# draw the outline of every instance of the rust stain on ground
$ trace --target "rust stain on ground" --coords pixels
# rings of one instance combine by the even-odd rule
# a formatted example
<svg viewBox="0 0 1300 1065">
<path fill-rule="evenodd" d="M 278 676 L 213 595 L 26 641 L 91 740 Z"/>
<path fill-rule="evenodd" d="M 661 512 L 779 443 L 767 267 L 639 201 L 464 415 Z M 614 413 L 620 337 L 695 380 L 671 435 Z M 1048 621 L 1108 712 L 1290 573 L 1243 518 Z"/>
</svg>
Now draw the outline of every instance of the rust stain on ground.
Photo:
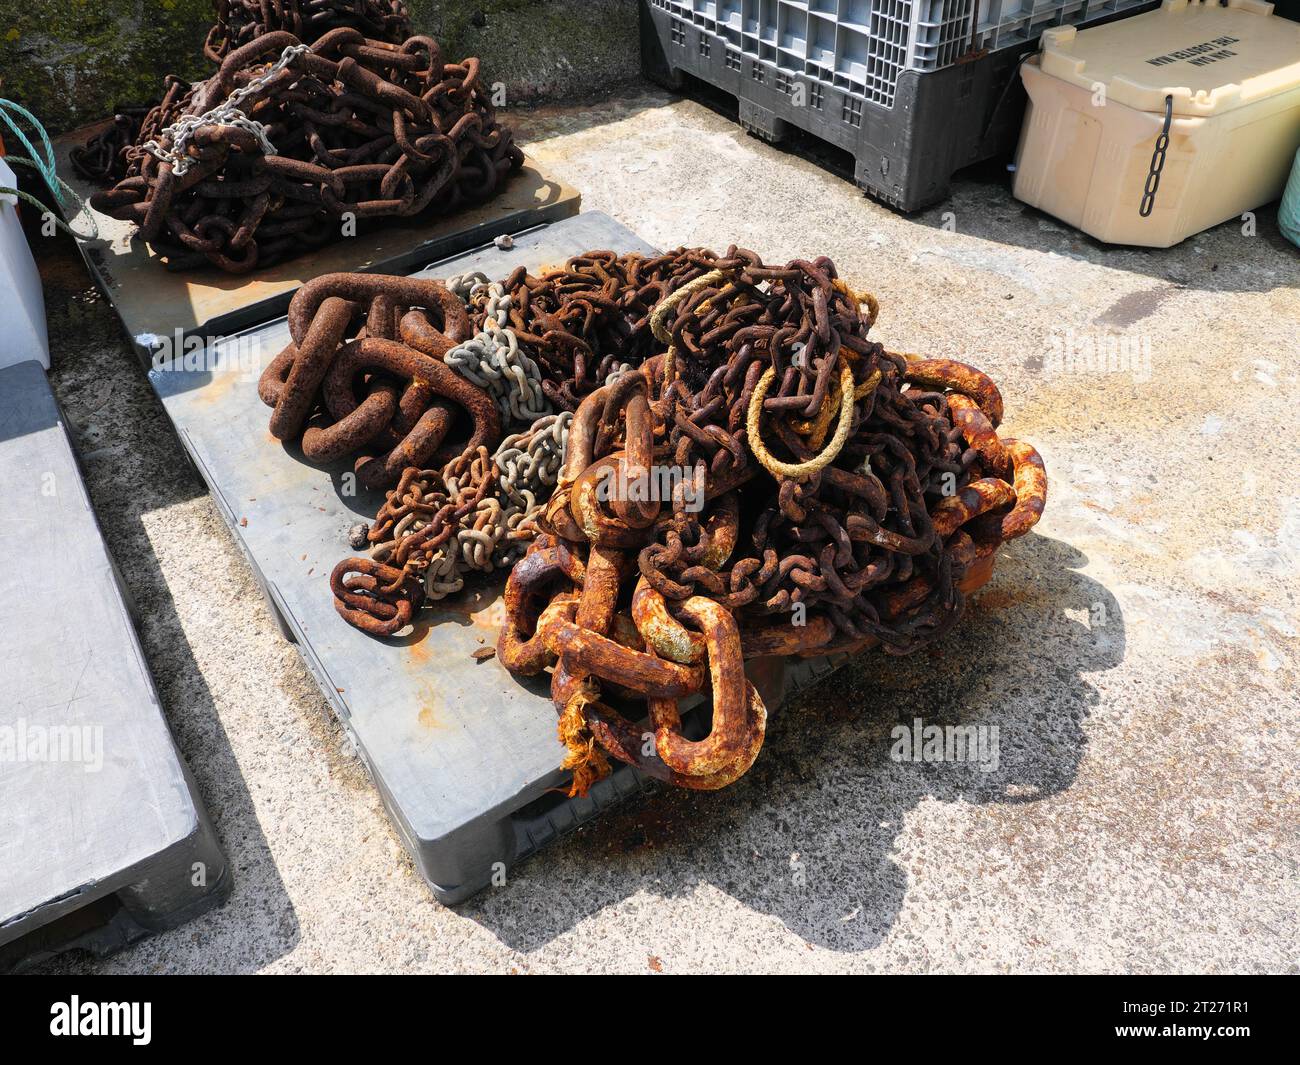
<svg viewBox="0 0 1300 1065">
<path fill-rule="evenodd" d="M 430 730 L 440 730 L 452 727 L 453 723 L 444 716 L 442 698 L 432 681 L 426 681 L 420 685 L 415 701 L 419 708 L 417 712 L 417 721 L 422 728 Z"/>
<path fill-rule="evenodd" d="M 1026 598 L 1026 592 L 1021 588 L 1013 589 L 987 589 L 977 593 L 972 598 L 972 602 L 977 604 L 983 610 L 999 611 L 1023 603 Z"/>
<path fill-rule="evenodd" d="M 238 380 L 242 383 L 243 375 L 238 372 L 219 370 L 212 373 L 208 381 L 196 392 L 195 401 L 200 403 L 209 404 L 217 403 L 223 400 Z"/>
<path fill-rule="evenodd" d="M 1101 315 L 1094 320 L 1097 325 L 1108 326 L 1119 329 L 1128 328 L 1157 311 L 1163 303 L 1179 291 L 1177 286 L 1165 286 L 1160 288 L 1139 290 L 1120 297 Z"/>
</svg>

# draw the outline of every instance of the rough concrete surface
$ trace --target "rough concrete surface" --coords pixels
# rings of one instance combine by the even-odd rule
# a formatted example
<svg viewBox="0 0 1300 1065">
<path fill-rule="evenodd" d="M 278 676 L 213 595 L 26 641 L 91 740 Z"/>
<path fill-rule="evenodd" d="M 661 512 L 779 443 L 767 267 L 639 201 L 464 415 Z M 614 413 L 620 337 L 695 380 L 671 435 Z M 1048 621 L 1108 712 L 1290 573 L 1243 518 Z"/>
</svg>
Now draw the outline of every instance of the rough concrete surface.
<svg viewBox="0 0 1300 1065">
<path fill-rule="evenodd" d="M 704 106 L 648 91 L 604 104 L 515 115 L 537 161 L 656 245 L 743 243 L 773 260 L 825 254 L 883 305 L 875 335 L 895 349 L 966 359 L 992 373 L 1006 395 L 1007 431 L 1039 446 L 1052 479 L 1048 508 L 1035 533 L 1004 547 L 996 574 L 955 633 L 931 652 L 897 661 L 872 653 L 774 716 L 764 751 L 748 776 L 718 795 L 660 791 L 610 815 L 516 868 L 509 883 L 451 911 L 433 902 L 388 825 L 376 794 L 294 649 L 283 641 L 203 486 L 194 477 L 111 313 L 64 242 L 42 246 L 57 391 L 81 442 L 92 498 L 142 616 L 143 642 L 171 724 L 236 869 L 234 897 L 224 909 L 102 961 L 67 955 L 49 968 L 73 972 L 194 971 L 1296 971 L 1298 958 L 1297 822 L 1300 506 L 1295 432 L 1300 260 L 1263 209 L 1252 237 L 1230 222 L 1166 252 L 1106 249 L 1012 200 L 1002 180 L 958 179 L 951 202 L 909 219 L 872 204 L 835 172 L 757 141 Z M 891 728 L 914 720 L 999 727 L 999 768 L 891 761 Z M 1139 354 L 1135 367 L 1094 372 L 1056 362 L 1072 338 L 1125 337 Z"/>
</svg>

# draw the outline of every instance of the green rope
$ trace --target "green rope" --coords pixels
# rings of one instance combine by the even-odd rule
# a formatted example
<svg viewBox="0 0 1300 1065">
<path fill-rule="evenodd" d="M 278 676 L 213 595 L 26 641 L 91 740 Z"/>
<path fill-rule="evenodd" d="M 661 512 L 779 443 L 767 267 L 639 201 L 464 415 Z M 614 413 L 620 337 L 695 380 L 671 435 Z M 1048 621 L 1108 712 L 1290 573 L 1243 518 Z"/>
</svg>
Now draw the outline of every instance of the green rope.
<svg viewBox="0 0 1300 1065">
<path fill-rule="evenodd" d="M 0 118 L 28 152 L 28 156 L 3 156 L 6 163 L 24 166 L 36 170 L 54 197 L 59 208 L 66 211 L 70 201 L 76 205 L 77 211 L 71 216 L 74 222 L 84 213 L 90 222 L 90 235 L 79 233 L 36 198 L 16 188 L 0 186 L 0 196 L 13 196 L 36 207 L 44 217 L 52 219 L 55 225 L 77 240 L 93 241 L 101 238 L 93 216 L 80 196 L 58 176 L 54 148 L 42 124 L 29 110 L 12 101 L 0 98 Z M 34 131 L 43 151 L 39 152 L 12 116 L 11 112 L 26 121 Z"/>
<path fill-rule="evenodd" d="M 0 117 L 26 150 L 32 164 L 40 173 L 46 184 L 56 198 L 60 206 L 64 205 L 63 193 L 59 187 L 54 150 L 48 135 L 39 120 L 21 105 L 6 99 L 0 99 Z M 36 149 L 14 119 L 10 115 L 11 111 L 27 121 L 36 133 L 44 150 L 44 159 L 40 158 Z"/>
<path fill-rule="evenodd" d="M 70 224 L 66 223 L 37 198 L 19 189 L 0 185 L 0 196 L 14 196 L 38 209 L 43 217 L 52 220 L 55 226 L 79 241 L 88 242 L 100 240 L 100 234 L 93 214 L 78 194 L 60 178 L 55 174 L 56 199 L 63 205 L 69 197 L 77 206 L 77 212 L 71 217 L 74 222 L 84 213 L 90 225 L 90 233 L 84 234 L 76 231 Z M 10 164 L 15 164 L 41 170 L 40 164 L 24 157 L 12 156 L 2 156 L 3 161 Z"/>
</svg>

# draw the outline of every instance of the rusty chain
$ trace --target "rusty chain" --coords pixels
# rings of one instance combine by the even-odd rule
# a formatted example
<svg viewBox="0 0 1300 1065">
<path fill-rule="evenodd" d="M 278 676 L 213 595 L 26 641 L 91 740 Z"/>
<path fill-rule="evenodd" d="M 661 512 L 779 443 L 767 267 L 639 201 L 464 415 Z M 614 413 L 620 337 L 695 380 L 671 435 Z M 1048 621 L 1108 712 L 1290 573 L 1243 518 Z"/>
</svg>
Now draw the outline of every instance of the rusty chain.
<svg viewBox="0 0 1300 1065">
<path fill-rule="evenodd" d="M 216 75 L 189 88 L 173 83 L 167 100 L 147 116 L 133 147 L 126 150 L 127 176 L 91 199 L 95 209 L 138 226 L 140 235 L 173 270 L 211 264 L 230 273 L 244 273 L 340 238 L 349 223 L 357 231 L 379 220 L 445 212 L 490 198 L 524 159 L 509 129 L 499 124 L 479 75 L 478 59 L 446 64 L 436 40 L 413 36 L 399 45 L 363 37 L 358 29 L 337 27 L 307 47 L 288 31 L 267 32 L 227 54 Z M 99 157 L 114 150 L 107 144 L 96 149 Z"/>
<path fill-rule="evenodd" d="M 399 43 L 412 35 L 411 23 L 404 0 L 216 0 L 216 22 L 209 31 L 203 48 L 206 59 L 218 64 L 232 51 L 268 33 L 281 30 L 288 31 L 305 43 L 313 43 L 329 31 L 342 27 L 356 29 L 370 39 Z"/>
<path fill-rule="evenodd" d="M 998 436 L 1003 402 L 991 379 L 963 363 L 893 354 L 867 336 L 878 310 L 873 299 L 852 292 L 826 258 L 771 267 L 741 248 L 717 257 L 705 252 L 681 253 L 692 268 L 676 272 L 646 322 L 660 349 L 634 372 L 586 393 L 576 410 L 566 460 L 537 537 L 509 577 L 498 658 L 523 676 L 548 670 L 577 794 L 605 773 L 609 755 L 670 783 L 703 790 L 725 786 L 748 769 L 762 744 L 766 713 L 742 666 L 746 659 L 764 655 L 814 655 L 879 647 L 891 654 L 910 653 L 942 637 L 961 617 L 966 594 L 987 581 L 998 545 L 1029 530 L 1042 512 L 1047 489 L 1042 462 L 1030 445 Z M 698 741 L 684 736 L 677 701 L 710 690 L 712 731 Z M 678 475 L 660 491 L 601 491 L 602 485 L 655 485 L 665 469 Z M 593 346 L 589 359 L 608 357 L 611 348 Z"/>
<path fill-rule="evenodd" d="M 571 412 L 540 416 L 526 431 L 506 437 L 491 458 L 491 470 L 471 469 L 468 479 L 457 471 L 407 470 L 407 477 L 388 497 L 370 533 L 370 558 L 386 564 L 399 558 L 406 573 L 423 581 L 423 600 L 431 603 L 462 590 L 468 572 L 487 573 L 514 565 L 537 532 L 536 522 L 558 474 L 572 416 Z M 474 506 L 463 509 L 453 536 L 428 551 L 409 551 L 406 541 L 424 535 L 431 524 L 442 522 L 462 508 L 467 496 L 474 493 Z M 490 472 L 489 491 L 478 493 L 479 483 Z"/>
<path fill-rule="evenodd" d="M 304 43 L 311 44 L 330 31 L 344 26 L 359 30 L 368 38 L 398 45 L 412 35 L 411 25 L 403 0 L 216 0 L 216 21 L 207 34 L 203 55 L 218 66 L 230 51 L 274 30 L 287 30 Z M 164 97 L 159 103 L 117 105 L 110 124 L 70 151 L 70 161 L 77 174 L 100 185 L 113 185 L 128 176 L 130 150 L 157 137 L 163 126 L 176 118 L 178 102 L 192 87 L 174 74 L 164 78 Z"/>
<path fill-rule="evenodd" d="M 677 786 L 712 790 L 734 781 L 750 767 L 763 742 L 767 711 L 743 671 L 746 659 L 769 655 L 813 656 L 878 647 L 890 654 L 909 654 L 943 637 L 960 620 L 967 595 L 989 580 L 998 546 L 1032 529 L 1046 504 L 1046 471 L 1031 445 L 999 435 L 1003 399 L 988 376 L 960 362 L 893 353 L 867 336 L 879 310 L 873 297 L 852 291 L 826 257 L 768 267 L 754 253 L 733 247 L 722 257 L 698 248 L 649 257 L 592 251 L 536 278 L 521 269 L 496 286 L 480 275 L 450 280 L 483 344 L 461 370 L 470 374 L 500 358 L 532 360 L 545 398 L 570 417 L 561 466 L 530 497 L 512 551 L 526 549 L 508 576 L 497 657 L 520 676 L 549 672 L 574 793 L 583 793 L 618 759 Z M 496 567 L 504 451 L 544 426 L 540 421 L 490 455 L 465 451 L 444 470 L 407 469 L 375 521 L 371 557 L 341 562 L 332 585 L 343 617 L 378 635 L 399 632 L 427 601 L 460 589 L 466 572 Z M 706 694 L 713 701 L 710 732 L 699 740 L 684 733 L 679 700 Z M 493 407 L 509 425 L 518 410 L 496 396 Z M 475 381 L 486 399 L 491 381 L 480 374 Z M 534 385 L 522 371 L 505 379 Z"/>
<path fill-rule="evenodd" d="M 599 251 L 578 257 L 538 280 L 520 269 L 500 284 L 478 274 L 446 279 L 446 289 L 466 301 L 477 332 L 475 336 L 441 352 L 442 361 L 492 398 L 505 424 L 528 425 L 534 434 L 553 406 L 560 409 L 565 437 L 579 396 L 620 375 L 652 349 L 649 315 L 656 301 L 671 289 L 674 278 L 701 270 L 686 251 L 650 258 Z M 431 602 L 460 590 L 466 570 L 488 570 L 512 562 L 537 533 L 537 518 L 554 482 L 554 474 L 531 486 L 525 503 L 498 480 L 501 467 L 483 457 L 480 479 L 449 485 L 449 468 L 404 470 L 369 531 L 371 557 L 340 561 L 332 577 L 336 607 L 349 622 L 377 636 L 397 632 L 419 606 L 397 616 L 388 608 L 400 597 L 408 604 Z M 277 399 L 276 385 L 285 381 L 295 355 L 287 349 L 266 369 L 263 397 L 269 404 Z M 369 576 L 374 565 L 393 563 L 384 588 L 350 588 L 349 581 Z M 616 348 L 619 355 L 591 361 L 583 355 L 592 345 Z M 311 295 L 302 298 L 302 306 L 324 307 Z M 384 468 L 391 480 L 399 475 L 391 465 Z M 366 613 L 366 601 L 374 603 L 377 613 Z M 505 463 L 506 443 L 496 457 Z M 465 483 L 473 484 L 474 494 L 467 497 Z"/>
</svg>

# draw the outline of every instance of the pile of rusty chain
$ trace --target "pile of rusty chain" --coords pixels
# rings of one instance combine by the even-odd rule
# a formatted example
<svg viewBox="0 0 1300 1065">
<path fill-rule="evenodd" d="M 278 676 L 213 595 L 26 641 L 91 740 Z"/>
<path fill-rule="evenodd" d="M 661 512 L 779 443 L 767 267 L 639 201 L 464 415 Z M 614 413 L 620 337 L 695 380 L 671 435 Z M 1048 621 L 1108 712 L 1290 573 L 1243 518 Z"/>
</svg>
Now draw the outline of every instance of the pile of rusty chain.
<svg viewBox="0 0 1300 1065">
<path fill-rule="evenodd" d="M 960 619 L 966 595 L 989 580 L 997 547 L 1034 526 L 1046 502 L 1046 473 L 1033 447 L 998 435 L 1003 403 L 994 382 L 964 363 L 890 353 L 867 336 L 878 311 L 873 297 L 852 292 L 826 258 L 769 268 L 751 252 L 732 247 L 724 256 L 693 248 L 650 258 L 592 251 L 536 278 L 519 269 L 498 286 L 480 276 L 448 282 L 470 305 L 481 367 L 506 357 L 532 360 L 547 400 L 573 414 L 558 481 L 543 514 L 524 522 L 510 547 L 528 546 L 507 582 L 498 658 L 521 676 L 549 671 L 576 794 L 608 771 L 608 754 L 670 783 L 701 790 L 722 787 L 747 771 L 762 745 L 767 711 L 743 672 L 745 659 L 769 655 L 811 656 L 876 647 L 903 655 L 941 638 Z M 411 622 L 424 602 L 460 589 L 466 569 L 482 569 L 500 541 L 480 535 L 493 521 L 501 468 L 482 447 L 461 454 L 440 471 L 407 469 L 375 522 L 372 557 L 341 562 L 331 579 L 337 609 L 348 621 L 378 635 L 393 635 Z M 707 693 L 712 697 L 712 731 L 697 741 L 684 735 L 678 700 Z M 521 368 L 511 379 L 531 389 L 534 378 Z"/>
<path fill-rule="evenodd" d="M 287 31 L 269 32 L 228 54 L 215 76 L 191 88 L 148 121 L 153 135 L 128 151 L 128 176 L 90 201 L 97 210 L 139 226 L 140 234 L 174 270 L 210 264 L 232 273 L 243 273 L 339 238 L 348 217 L 361 227 L 373 220 L 448 211 L 490 198 L 523 158 L 508 128 L 499 125 L 480 80 L 478 59 L 448 65 L 432 37 L 412 37 L 400 45 L 364 38 L 357 29 L 334 29 L 308 47 Z"/>
<path fill-rule="evenodd" d="M 96 183 L 104 184 L 125 178 L 128 166 L 127 152 L 134 146 L 143 123 L 156 109 L 147 105 L 119 104 L 115 109 L 112 121 L 82 144 L 74 146 L 69 153 L 71 165 L 77 174 Z"/>
<path fill-rule="evenodd" d="M 503 425 L 527 427 L 505 439 L 490 459 L 484 446 L 467 449 L 440 469 L 406 468 L 397 487 L 390 491 L 367 536 L 373 545 L 368 558 L 342 560 L 330 578 L 336 608 L 347 621 L 374 635 L 390 635 L 406 625 L 421 605 L 461 591 L 467 573 L 512 566 L 538 531 L 536 521 L 556 481 L 565 450 L 572 412 L 553 413 L 538 387 L 536 365 L 521 353 L 513 330 L 500 328 L 494 315 L 504 316 L 510 302 L 499 284 L 490 284 L 482 274 L 447 279 L 447 291 L 463 299 L 476 299 L 484 309 L 481 331 L 471 340 L 443 352 L 442 361 L 497 408 Z"/>
<path fill-rule="evenodd" d="M 130 105 L 116 107 L 112 123 L 94 135 L 83 145 L 75 147 L 68 153 L 74 170 L 83 177 L 102 185 L 111 185 L 126 178 L 131 168 L 131 160 L 139 145 L 158 137 L 169 122 L 179 115 L 191 96 L 192 88 L 189 83 L 174 75 L 166 75 L 163 100 L 151 107 Z"/>
<path fill-rule="evenodd" d="M 654 348 L 649 316 L 656 303 L 684 279 L 704 269 L 696 252 L 683 249 L 656 258 L 591 251 L 538 278 L 517 269 L 505 282 L 493 283 L 482 273 L 446 279 L 446 289 L 467 301 L 477 335 L 442 354 L 442 361 L 492 397 L 505 424 L 523 426 L 532 448 L 558 430 L 560 449 L 542 462 L 529 457 L 526 469 L 545 472 L 544 478 L 529 478 L 528 492 L 514 493 L 510 474 L 512 437 L 493 458 L 463 454 L 442 468 L 406 469 L 367 533 L 372 546 L 369 557 L 343 559 L 331 576 L 336 608 L 347 621 L 374 635 L 391 635 L 407 625 L 423 605 L 460 590 L 467 570 L 489 571 L 512 562 L 538 532 L 536 519 L 548 496 L 578 398 L 625 372 Z M 276 382 L 283 380 L 293 356 L 286 351 L 268 368 L 264 396 L 269 402 Z M 549 414 L 553 405 L 565 415 L 551 431 Z M 592 357 L 604 348 L 614 352 L 607 357 Z"/>
<path fill-rule="evenodd" d="M 473 295 L 502 314 L 505 306 L 501 289 L 480 277 L 450 279 L 448 283 L 368 274 L 331 274 L 313 280 L 296 292 L 288 313 L 289 343 L 267 366 L 259 381 L 259 397 L 274 410 L 269 429 L 278 440 L 298 440 L 307 459 L 324 463 L 355 456 L 354 471 L 361 485 L 376 489 L 396 482 L 369 533 L 371 556 L 342 563 L 331 580 L 340 613 L 359 627 L 378 635 L 392 634 L 409 622 L 420 605 L 461 590 L 465 573 L 512 566 L 536 532 L 536 520 L 558 477 L 572 412 L 553 413 L 536 386 L 536 367 L 526 362 L 512 333 L 487 318 L 476 337 L 464 299 Z M 492 332 L 502 337 L 503 350 L 482 347 Z M 505 427 L 522 427 L 491 451 Z M 478 361 L 467 355 L 480 342 Z"/>
<path fill-rule="evenodd" d="M 413 594 L 427 604 L 463 590 L 467 572 L 489 573 L 500 568 L 511 568 L 538 532 L 536 521 L 556 482 L 573 414 L 565 412 L 541 416 L 526 431 L 506 437 L 492 457 L 490 469 L 481 470 L 472 465 L 466 478 L 458 463 L 443 471 L 408 469 L 401 483 L 389 495 L 370 532 L 372 561 L 391 566 L 419 583 Z M 387 636 L 390 618 L 373 616 L 353 602 L 342 616 L 367 631 Z M 428 542 L 439 522 L 454 526 L 450 537 L 436 547 L 422 551 L 410 549 Z M 340 564 L 336 579 L 344 588 L 346 575 L 355 571 L 348 560 Z M 461 511 L 458 521 L 449 523 L 449 515 Z M 336 591 L 336 606 L 348 605 Z M 490 478 L 487 491 L 479 491 L 484 480 Z M 473 506 L 464 507 L 468 496 Z"/>
<path fill-rule="evenodd" d="M 607 754 L 676 785 L 699 789 L 721 788 L 748 770 L 763 743 L 766 711 L 744 672 L 745 659 L 766 655 L 817 655 L 875 647 L 906 654 L 941 638 L 961 617 L 966 594 L 989 579 L 996 548 L 1034 526 L 1046 500 L 1046 473 L 1032 446 L 997 435 L 1003 402 L 991 379 L 962 363 L 892 354 L 866 336 L 877 312 L 874 300 L 851 291 L 826 258 L 769 268 L 750 252 L 732 247 L 721 259 L 699 251 L 654 308 L 648 324 L 663 353 L 585 396 L 576 411 L 563 470 L 535 540 L 508 580 L 498 656 L 507 669 L 526 676 L 548 669 L 576 794 L 608 771 Z M 678 701 L 707 690 L 712 696 L 712 731 L 697 741 L 684 735 Z"/>
<path fill-rule="evenodd" d="M 557 409 L 575 411 L 583 397 L 625 370 L 637 366 L 655 351 L 655 340 L 650 329 L 650 311 L 673 290 L 709 268 L 710 251 L 683 248 L 657 256 L 619 255 L 607 250 L 593 250 L 569 260 L 564 266 L 535 278 L 520 267 L 491 292 L 479 288 L 471 298 L 476 325 L 481 329 L 488 320 L 512 331 L 523 351 L 539 368 L 542 392 Z"/>
<path fill-rule="evenodd" d="M 274 30 L 287 30 L 309 45 L 336 28 L 355 28 L 368 38 L 398 44 L 411 37 L 411 25 L 403 0 L 216 0 L 216 23 L 209 29 L 203 55 L 218 66 L 229 51 Z M 128 176 L 130 150 L 155 138 L 180 114 L 179 105 L 192 86 L 175 75 L 165 76 L 163 100 L 153 105 L 120 105 L 115 108 L 112 123 L 70 151 L 70 161 L 77 174 L 100 185 L 111 185 Z"/>
<path fill-rule="evenodd" d="M 359 30 L 366 38 L 399 43 L 412 35 L 412 27 L 405 3 L 401 0 L 216 0 L 216 21 L 209 31 L 204 46 L 204 56 L 218 65 L 232 51 L 270 32 L 285 30 L 306 43 L 313 43 L 330 31 L 341 27 Z"/>
</svg>

